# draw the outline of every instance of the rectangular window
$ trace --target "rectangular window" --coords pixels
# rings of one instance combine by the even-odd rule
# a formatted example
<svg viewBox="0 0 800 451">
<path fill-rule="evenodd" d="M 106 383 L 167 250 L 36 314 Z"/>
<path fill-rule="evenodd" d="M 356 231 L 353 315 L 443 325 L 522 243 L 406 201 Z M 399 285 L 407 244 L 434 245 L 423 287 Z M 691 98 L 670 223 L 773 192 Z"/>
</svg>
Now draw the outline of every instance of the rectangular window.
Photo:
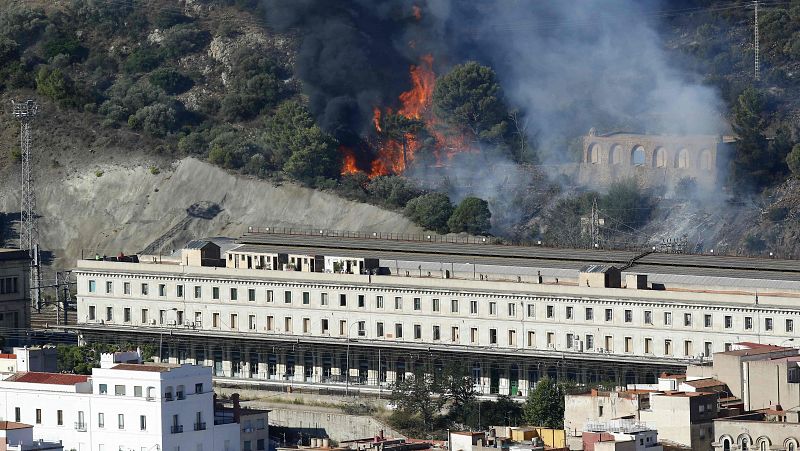
<svg viewBox="0 0 800 451">
<path fill-rule="evenodd" d="M 460 331 L 458 326 L 452 326 L 451 329 L 451 342 L 457 343 L 460 342 Z"/>
<path fill-rule="evenodd" d="M 414 339 L 420 339 L 422 338 L 421 329 L 421 325 L 417 324 L 416 323 L 413 327 L 414 333 Z"/>
<path fill-rule="evenodd" d="M 672 342 L 669 338 L 664 341 L 664 354 L 668 356 L 671 356 L 673 352 L 672 349 Z"/>
<path fill-rule="evenodd" d="M 184 319 L 183 317 L 184 313 L 182 310 L 178 310 L 177 312 L 176 310 L 176 321 L 177 325 L 183 325 Z"/>
<path fill-rule="evenodd" d="M 219 287 L 212 287 L 212 299 L 215 300 L 219 300 L 220 296 L 220 294 Z"/>
<path fill-rule="evenodd" d="M 751 330 L 753 327 L 753 321 L 752 317 L 745 317 L 744 320 L 744 328 L 747 330 Z"/>
<path fill-rule="evenodd" d="M 324 293 L 323 291 L 320 296 L 320 305 L 323 306 L 327 306 L 329 302 L 329 298 L 328 293 Z"/>
<path fill-rule="evenodd" d="M 684 316 L 684 326 L 688 327 L 692 326 L 692 314 L 690 313 L 685 313 Z"/>
<path fill-rule="evenodd" d="M 291 333 L 293 329 L 293 325 L 292 318 L 290 317 L 284 317 L 284 331 L 290 333 Z"/>
<path fill-rule="evenodd" d="M 434 325 L 432 329 L 432 337 L 434 341 L 436 341 L 440 340 L 440 326 L 436 325 Z"/>
<path fill-rule="evenodd" d="M 567 320 L 569 320 L 573 319 L 573 307 L 571 306 L 567 306 L 565 310 L 565 315 Z"/>
<path fill-rule="evenodd" d="M 401 310 L 402 308 L 402 297 L 395 297 L 394 300 L 394 309 L 397 310 Z"/>
<path fill-rule="evenodd" d="M 251 330 L 256 330 L 256 315 L 249 315 L 248 320 L 248 329 Z"/>
<path fill-rule="evenodd" d="M 664 325 L 672 325 L 672 316 L 671 312 L 664 312 Z"/>
<path fill-rule="evenodd" d="M 554 316 L 554 306 L 550 305 L 547 305 L 546 308 L 546 318 L 553 318 Z"/>
<path fill-rule="evenodd" d="M 358 307 L 361 308 L 365 308 L 366 304 L 365 299 L 365 295 L 361 294 L 359 294 L 357 298 Z"/>
<path fill-rule="evenodd" d="M 145 431 L 146 429 L 146 416 L 144 415 L 140 415 L 140 430 Z"/>
<path fill-rule="evenodd" d="M 238 315 L 236 314 L 230 314 L 230 329 L 233 330 L 238 330 Z"/>
<path fill-rule="evenodd" d="M 42 420 L 41 421 L 42 415 L 42 410 L 37 408 L 35 411 L 35 423 L 37 424 L 41 424 Z"/>
<path fill-rule="evenodd" d="M 159 324 L 163 325 L 166 321 L 166 310 L 160 310 L 159 313 Z"/>
<path fill-rule="evenodd" d="M 376 308 L 379 309 L 383 309 L 384 307 L 384 297 L 382 296 L 376 296 Z"/>
<path fill-rule="evenodd" d="M 652 354 L 652 338 L 645 338 L 644 343 L 644 350 L 645 354 Z"/>
<path fill-rule="evenodd" d="M 574 346 L 574 335 L 570 333 L 566 335 L 566 346 L 568 349 L 572 349 Z"/>
<path fill-rule="evenodd" d="M 632 353 L 633 351 L 633 346 L 632 337 L 625 337 L 624 340 L 624 352 L 627 353 Z"/>
<path fill-rule="evenodd" d="M 527 346 L 530 347 L 535 347 L 536 345 L 535 332 L 533 331 L 528 331 L 527 334 Z"/>
<path fill-rule="evenodd" d="M 183 298 L 184 296 L 184 286 L 182 285 L 177 285 L 176 288 L 176 294 L 177 298 Z"/>
<path fill-rule="evenodd" d="M 200 286 L 194 286 L 194 298 L 196 299 L 200 299 L 202 296 L 202 287 Z"/>
<path fill-rule="evenodd" d="M 555 334 L 552 332 L 547 332 L 546 337 L 546 343 L 549 348 L 554 348 L 555 346 Z"/>
<path fill-rule="evenodd" d="M 478 343 L 478 329 L 476 328 L 470 328 L 470 343 L 474 344 Z"/>
<path fill-rule="evenodd" d="M 379 337 L 383 337 L 384 335 L 384 323 L 382 322 L 377 322 L 376 327 L 376 336 Z"/>
<path fill-rule="evenodd" d="M 632 310 L 627 309 L 625 310 L 624 311 L 624 322 L 629 323 L 631 323 L 633 315 Z"/>
<path fill-rule="evenodd" d="M 284 292 L 284 303 L 287 304 L 291 304 L 292 302 L 292 292 L 287 290 L 285 291 Z"/>
<path fill-rule="evenodd" d="M 125 385 L 115 385 L 115 396 L 124 396 L 126 393 L 126 389 Z"/>
<path fill-rule="evenodd" d="M 248 289 L 248 301 L 251 302 L 255 302 L 256 298 L 256 290 L 254 289 Z"/>
<path fill-rule="evenodd" d="M 120 430 L 124 429 L 124 414 L 118 414 L 118 427 Z"/>
<path fill-rule="evenodd" d="M 310 305 L 310 293 L 308 292 L 303 292 L 302 295 L 302 304 L 305 305 Z"/>
<path fill-rule="evenodd" d="M 141 320 L 142 324 L 147 324 L 149 321 L 149 310 L 147 309 L 142 309 L 141 312 Z"/>
<path fill-rule="evenodd" d="M 786 319 L 785 322 L 785 331 L 788 332 L 793 332 L 793 320 L 791 319 Z"/>
<path fill-rule="evenodd" d="M 610 353 L 613 352 L 613 337 L 611 336 L 605 336 L 604 340 L 605 342 L 605 350 Z"/>
<path fill-rule="evenodd" d="M 711 327 L 712 327 L 713 321 L 712 315 L 710 314 L 704 314 L 704 327 L 708 328 Z"/>
<path fill-rule="evenodd" d="M 606 309 L 605 310 L 605 321 L 609 322 L 613 320 L 613 310 L 609 308 L 608 308 Z"/>
<path fill-rule="evenodd" d="M 89 313 L 88 311 L 89 320 L 93 320 L 92 321 L 96 320 L 96 306 L 91 305 L 90 307 L 89 305 Z"/>
<path fill-rule="evenodd" d="M 165 297 L 166 295 L 166 285 L 164 284 L 159 284 L 159 287 L 158 292 L 160 297 Z"/>
<path fill-rule="evenodd" d="M 143 393 L 142 386 L 134 386 L 134 397 L 142 397 Z"/>
<path fill-rule="evenodd" d="M 648 325 L 652 325 L 653 324 L 652 315 L 652 311 L 646 310 L 648 311 L 644 311 L 644 323 Z"/>
<path fill-rule="evenodd" d="M 321 333 L 324 334 L 328 334 L 329 332 L 329 324 L 328 319 L 321 319 Z"/>
<path fill-rule="evenodd" d="M 113 321 L 113 308 L 111 307 L 107 307 L 106 310 L 106 321 Z"/>
<path fill-rule="evenodd" d="M 194 322 L 196 327 L 201 327 L 202 325 L 202 312 L 198 312 L 200 311 L 194 313 Z"/>
<path fill-rule="evenodd" d="M 593 308 L 585 308 L 585 320 L 588 321 L 592 321 L 593 319 Z"/>
<path fill-rule="evenodd" d="M 104 428 L 104 413 L 98 413 L 98 427 L 100 428 Z"/>
<path fill-rule="evenodd" d="M 435 312 L 439 312 L 440 310 L 440 301 L 438 298 L 434 298 L 433 300 L 432 298 L 432 311 Z"/>
<path fill-rule="evenodd" d="M 773 329 L 773 319 L 771 318 L 765 318 L 765 330 L 768 331 L 772 331 Z"/>
<path fill-rule="evenodd" d="M 452 301 L 451 299 L 451 313 L 458 313 L 459 311 L 459 304 L 458 300 L 453 299 Z"/>
<path fill-rule="evenodd" d="M 63 410 L 59 410 L 61 409 L 57 410 L 57 425 L 61 426 L 62 424 L 63 426 Z"/>
<path fill-rule="evenodd" d="M 230 288 L 230 299 L 231 301 L 235 301 L 238 300 L 238 289 L 236 288 Z"/>
<path fill-rule="evenodd" d="M 132 294 L 131 293 L 131 287 L 129 282 L 124 282 L 123 285 L 123 294 L 128 295 Z"/>
<path fill-rule="evenodd" d="M 732 316 L 726 315 L 724 318 L 724 325 L 725 329 L 729 329 L 733 327 L 733 320 Z"/>
<path fill-rule="evenodd" d="M 111 294 L 113 291 L 113 284 L 111 281 L 107 281 L 105 285 L 105 293 L 107 294 Z"/>
<path fill-rule="evenodd" d="M 528 304 L 527 307 L 527 317 L 532 318 L 536 317 L 535 316 L 535 304 Z"/>
<path fill-rule="evenodd" d="M 107 384 L 99 384 L 99 394 L 107 394 Z"/>
<path fill-rule="evenodd" d="M 690 340 L 685 340 L 684 343 L 684 356 L 691 356 L 693 352 L 692 351 L 692 341 Z"/>
<path fill-rule="evenodd" d="M 219 322 L 220 324 L 220 314 L 216 312 L 212 313 L 212 327 L 214 328 L 218 328 L 220 327 Z"/>
<path fill-rule="evenodd" d="M 421 298 L 413 298 L 413 310 L 417 311 L 421 310 Z"/>
<path fill-rule="evenodd" d="M 309 333 L 310 331 L 310 318 L 303 318 L 303 333 Z"/>
<path fill-rule="evenodd" d="M 125 307 L 123 313 L 123 318 L 124 322 L 128 323 L 131 322 L 131 308 L 127 307 Z"/>
<path fill-rule="evenodd" d="M 511 329 L 513 330 L 508 330 L 508 346 L 512 347 L 517 345 L 516 344 L 516 330 Z"/>
<path fill-rule="evenodd" d="M 516 317 L 516 304 L 512 302 L 511 302 L 509 303 L 508 304 L 508 316 L 511 317 Z"/>
<path fill-rule="evenodd" d="M 489 302 L 489 315 L 492 316 L 496 316 L 497 314 L 496 302 Z"/>
<path fill-rule="evenodd" d="M 96 281 L 94 280 L 89 280 L 88 283 L 88 289 L 89 293 L 95 293 L 96 291 Z"/>
<path fill-rule="evenodd" d="M 270 303 L 274 302 L 274 294 L 273 290 L 267 290 L 266 302 Z"/>
<path fill-rule="evenodd" d="M 346 307 L 347 305 L 347 298 L 346 294 L 340 294 L 339 300 L 340 298 L 339 305 L 341 307 Z"/>
<path fill-rule="evenodd" d="M 145 296 L 148 295 L 149 291 L 149 285 L 146 283 L 142 283 L 140 289 L 141 287 L 141 295 Z"/>
<path fill-rule="evenodd" d="M 593 350 L 594 348 L 594 339 L 593 335 L 589 334 L 588 333 L 585 337 L 585 346 L 586 350 Z"/>
<path fill-rule="evenodd" d="M 476 315 L 477 313 L 478 315 L 478 302 L 475 300 L 471 300 L 470 302 L 469 300 L 470 310 L 470 314 Z"/>
<path fill-rule="evenodd" d="M 395 338 L 402 338 L 403 334 L 403 331 L 402 324 L 398 323 L 396 324 L 395 325 Z"/>
<path fill-rule="evenodd" d="M 706 357 L 710 357 L 711 356 L 713 352 L 712 347 L 712 343 L 710 342 L 705 342 L 704 345 L 704 354 Z"/>
<path fill-rule="evenodd" d="M 267 316 L 266 326 L 266 330 L 269 331 L 273 331 L 274 329 L 274 316 Z"/>
<path fill-rule="evenodd" d="M 15 407 L 15 422 L 21 422 L 21 408 L 19 407 Z"/>
<path fill-rule="evenodd" d="M 497 342 L 497 329 L 491 328 L 489 330 L 489 343 L 493 345 L 498 343 Z"/>
</svg>

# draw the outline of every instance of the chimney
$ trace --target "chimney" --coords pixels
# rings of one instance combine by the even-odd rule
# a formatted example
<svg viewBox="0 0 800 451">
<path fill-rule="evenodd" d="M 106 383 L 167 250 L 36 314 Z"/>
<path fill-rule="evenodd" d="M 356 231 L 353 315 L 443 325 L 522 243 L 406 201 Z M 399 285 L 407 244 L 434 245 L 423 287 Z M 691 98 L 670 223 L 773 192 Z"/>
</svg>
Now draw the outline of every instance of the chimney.
<svg viewBox="0 0 800 451">
<path fill-rule="evenodd" d="M 231 399 L 233 403 L 233 418 L 235 423 L 240 423 L 241 414 L 240 397 L 238 393 L 231 394 Z"/>
</svg>

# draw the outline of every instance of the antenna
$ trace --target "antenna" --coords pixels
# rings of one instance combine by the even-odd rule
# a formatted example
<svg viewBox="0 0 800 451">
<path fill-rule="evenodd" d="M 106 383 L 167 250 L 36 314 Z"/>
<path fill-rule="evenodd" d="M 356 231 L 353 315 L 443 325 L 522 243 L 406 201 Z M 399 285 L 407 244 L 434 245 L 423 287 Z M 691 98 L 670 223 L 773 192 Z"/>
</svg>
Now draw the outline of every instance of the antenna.
<svg viewBox="0 0 800 451">
<path fill-rule="evenodd" d="M 31 149 L 31 123 L 38 112 L 38 104 L 31 99 L 24 102 L 16 102 L 12 100 L 12 114 L 20 123 L 21 171 L 21 196 L 19 229 L 20 249 L 27 250 L 31 259 L 31 281 L 30 286 L 32 291 L 34 308 L 41 309 L 39 292 L 40 288 L 38 228 L 36 222 L 36 205 L 33 176 L 30 159 Z"/>
<path fill-rule="evenodd" d="M 759 0 L 753 0 L 754 12 L 754 77 L 756 81 L 760 81 L 760 56 L 759 33 L 758 12 Z"/>
</svg>

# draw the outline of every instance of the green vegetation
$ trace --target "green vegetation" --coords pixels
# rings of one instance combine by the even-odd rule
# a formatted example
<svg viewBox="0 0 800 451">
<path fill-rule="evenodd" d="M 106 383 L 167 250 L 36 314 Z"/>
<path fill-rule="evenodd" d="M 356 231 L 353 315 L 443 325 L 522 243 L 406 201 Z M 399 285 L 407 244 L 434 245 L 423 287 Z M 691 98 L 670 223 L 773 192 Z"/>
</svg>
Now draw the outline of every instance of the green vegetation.
<svg viewBox="0 0 800 451">
<path fill-rule="evenodd" d="M 57 361 L 58 371 L 62 372 L 78 374 L 91 374 L 91 369 L 99 367 L 100 357 L 102 353 L 118 352 L 137 348 L 134 344 L 117 345 L 97 343 L 84 346 L 66 345 L 57 345 Z M 143 361 L 150 361 L 156 350 L 153 346 L 147 345 L 142 345 L 138 347 L 142 352 Z"/>
<path fill-rule="evenodd" d="M 546 376 L 538 381 L 535 388 L 529 392 L 528 398 L 523 410 L 525 423 L 533 425 L 559 429 L 563 428 L 563 424 L 565 404 L 565 391 L 564 386 Z"/>
<path fill-rule="evenodd" d="M 453 206 L 446 194 L 434 192 L 413 199 L 408 202 L 405 208 L 405 215 L 414 222 L 427 229 L 435 231 L 443 234 L 448 232 L 447 224 L 449 219 L 453 212 Z"/>
<path fill-rule="evenodd" d="M 485 200 L 475 197 L 467 197 L 455 208 L 447 223 L 450 232 L 455 233 L 465 232 L 471 234 L 480 235 L 484 235 L 488 234 L 491 227 L 491 213 L 489 210 L 488 204 Z"/>
<path fill-rule="evenodd" d="M 800 177 L 800 144 L 796 144 L 792 150 L 789 154 L 786 159 L 787 166 L 795 177 Z"/>
</svg>

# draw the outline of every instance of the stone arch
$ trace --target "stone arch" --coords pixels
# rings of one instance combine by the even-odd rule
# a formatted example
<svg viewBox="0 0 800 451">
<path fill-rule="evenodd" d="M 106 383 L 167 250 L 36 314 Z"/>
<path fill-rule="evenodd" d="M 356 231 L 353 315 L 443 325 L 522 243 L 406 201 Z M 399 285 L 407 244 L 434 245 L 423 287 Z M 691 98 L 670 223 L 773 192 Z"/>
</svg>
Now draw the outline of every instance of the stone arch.
<svg viewBox="0 0 800 451">
<path fill-rule="evenodd" d="M 731 451 L 732 447 L 732 445 L 734 442 L 733 438 L 729 435 L 725 434 L 720 437 L 719 441 L 722 445 L 722 451 Z"/>
<path fill-rule="evenodd" d="M 739 448 L 743 451 L 753 451 L 752 448 L 753 441 L 749 434 L 743 433 L 745 434 L 741 434 L 737 437 L 737 441 Z"/>
<path fill-rule="evenodd" d="M 771 442 L 769 438 L 765 436 L 760 436 L 756 441 L 756 449 L 759 451 L 769 451 L 771 448 Z"/>
<path fill-rule="evenodd" d="M 797 451 L 798 449 L 798 441 L 794 438 L 789 437 L 791 438 L 786 439 L 784 443 L 784 448 L 788 451 Z"/>
<path fill-rule="evenodd" d="M 614 165 L 618 165 L 622 163 L 622 147 L 618 144 L 614 144 L 611 148 L 609 154 L 609 164 Z"/>
<path fill-rule="evenodd" d="M 631 165 L 636 166 L 642 166 L 646 164 L 646 153 L 644 147 L 641 145 L 635 145 L 631 151 Z"/>
<path fill-rule="evenodd" d="M 699 166 L 701 170 L 708 171 L 712 170 L 713 166 L 712 157 L 711 153 L 709 149 L 701 149 L 699 156 Z"/>
<path fill-rule="evenodd" d="M 667 165 L 667 153 L 666 149 L 662 147 L 659 147 L 655 149 L 653 156 L 653 167 L 658 168 L 665 168 Z"/>
<path fill-rule="evenodd" d="M 601 164 L 601 156 L 602 148 L 600 144 L 596 143 L 591 143 L 588 149 L 587 159 L 587 163 L 592 164 Z"/>
<path fill-rule="evenodd" d="M 676 155 L 675 164 L 675 168 L 682 169 L 689 169 L 689 152 L 687 148 L 681 148 Z"/>
</svg>

